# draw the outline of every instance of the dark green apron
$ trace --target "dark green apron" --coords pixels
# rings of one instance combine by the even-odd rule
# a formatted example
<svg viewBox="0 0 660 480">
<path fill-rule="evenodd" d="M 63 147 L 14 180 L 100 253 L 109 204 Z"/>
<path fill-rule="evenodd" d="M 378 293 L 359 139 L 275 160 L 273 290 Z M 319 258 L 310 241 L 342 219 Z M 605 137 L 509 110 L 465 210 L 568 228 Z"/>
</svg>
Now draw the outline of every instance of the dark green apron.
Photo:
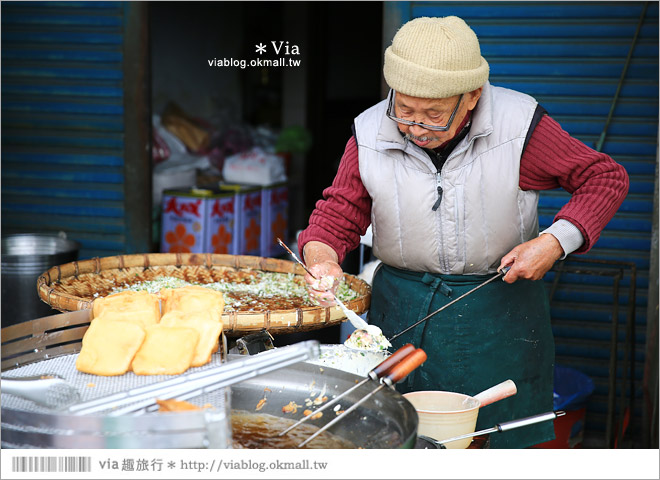
<svg viewBox="0 0 660 480">
<path fill-rule="evenodd" d="M 427 361 L 396 387 L 401 391 L 438 390 L 456 392 L 472 396 L 505 380 L 511 379 L 517 384 L 518 394 L 481 408 L 478 415 L 477 430 L 491 427 L 499 423 L 553 410 L 554 338 L 551 330 L 548 301 L 542 281 L 520 281 L 510 284 L 500 281 L 494 281 L 394 340 L 393 351 L 409 342 L 428 354 Z M 488 279 L 492 275 L 440 275 L 405 271 L 382 264 L 374 276 L 369 322 L 381 327 L 386 337 L 392 336 Z M 523 448 L 554 439 L 553 422 L 546 422 L 490 435 L 490 448 Z"/>
</svg>

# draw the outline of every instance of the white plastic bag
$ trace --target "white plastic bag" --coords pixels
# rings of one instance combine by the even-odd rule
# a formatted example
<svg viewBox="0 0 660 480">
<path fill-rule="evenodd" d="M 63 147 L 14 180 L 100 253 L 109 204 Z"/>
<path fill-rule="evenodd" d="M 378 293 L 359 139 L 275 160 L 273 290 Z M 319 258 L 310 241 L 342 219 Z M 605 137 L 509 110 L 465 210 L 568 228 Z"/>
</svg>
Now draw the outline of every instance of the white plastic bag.
<svg viewBox="0 0 660 480">
<path fill-rule="evenodd" d="M 224 181 L 228 183 L 233 183 L 253 185 L 269 185 L 275 183 L 282 182 L 287 179 L 285 170 L 284 159 L 276 154 L 267 152 L 261 148 L 255 147 L 250 150 L 233 155 L 225 159 L 222 172 Z"/>
<path fill-rule="evenodd" d="M 174 135 L 165 129 L 162 125 L 159 116 L 155 115 L 152 117 L 153 127 L 165 142 L 169 150 L 169 154 L 167 158 L 155 164 L 152 173 L 152 201 L 154 206 L 160 205 L 163 191 L 172 188 L 181 188 L 194 186 L 196 181 L 196 173 L 198 169 L 203 170 L 211 167 L 210 159 L 206 156 L 196 155 L 188 153 L 185 145 Z"/>
</svg>

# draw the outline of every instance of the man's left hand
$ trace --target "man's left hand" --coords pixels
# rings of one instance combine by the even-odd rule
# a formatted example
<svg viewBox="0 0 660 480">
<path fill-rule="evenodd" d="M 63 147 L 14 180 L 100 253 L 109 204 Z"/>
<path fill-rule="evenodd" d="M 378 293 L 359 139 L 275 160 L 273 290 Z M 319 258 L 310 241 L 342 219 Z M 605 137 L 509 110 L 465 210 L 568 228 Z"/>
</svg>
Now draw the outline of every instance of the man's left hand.
<svg viewBox="0 0 660 480">
<path fill-rule="evenodd" d="M 551 234 L 543 234 L 534 239 L 517 246 L 503 257 L 498 270 L 506 266 L 512 266 L 503 278 L 506 283 L 512 283 L 519 279 L 538 280 L 542 278 L 546 272 L 550 270 L 556 261 L 563 256 L 564 252 L 558 240 Z"/>
</svg>

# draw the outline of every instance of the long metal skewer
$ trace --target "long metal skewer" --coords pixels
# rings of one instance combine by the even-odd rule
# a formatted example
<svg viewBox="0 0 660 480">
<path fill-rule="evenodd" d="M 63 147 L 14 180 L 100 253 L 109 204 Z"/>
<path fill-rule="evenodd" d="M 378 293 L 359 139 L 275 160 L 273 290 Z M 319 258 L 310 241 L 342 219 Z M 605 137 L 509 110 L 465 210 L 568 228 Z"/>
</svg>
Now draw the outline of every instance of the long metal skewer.
<svg viewBox="0 0 660 480">
<path fill-rule="evenodd" d="M 413 324 L 409 326 L 402 331 L 394 335 L 388 339 L 391 342 L 398 337 L 442 311 L 452 305 L 479 289 L 488 284 L 499 278 L 504 276 L 508 271 L 511 267 L 505 267 L 500 271 L 496 275 L 467 292 L 450 302 Z"/>
<path fill-rule="evenodd" d="M 324 431 L 343 419 L 360 405 L 374 395 L 383 388 L 387 386 L 391 387 L 396 383 L 403 379 L 426 360 L 427 356 L 425 352 L 421 349 L 417 349 L 406 356 L 403 360 L 393 367 L 387 375 L 381 378 L 381 384 L 369 393 L 364 396 L 340 415 L 322 427 L 300 444 L 296 447 L 301 448 Z"/>
<path fill-rule="evenodd" d="M 333 293 L 334 300 L 339 306 L 350 322 L 356 329 L 367 330 L 370 334 L 375 335 L 382 333 L 381 329 L 373 325 L 370 325 L 356 313 L 348 308 L 337 296 L 337 295 Z M 278 242 L 311 277 L 318 280 L 318 277 L 314 275 L 300 259 L 280 238 L 276 238 Z"/>
<path fill-rule="evenodd" d="M 278 243 L 283 247 L 306 272 L 315 279 L 317 279 L 317 278 L 300 259 L 280 238 L 277 238 Z"/>
<path fill-rule="evenodd" d="M 322 407 L 314 410 L 313 414 L 304 417 L 278 434 L 279 438 L 295 428 L 312 418 L 314 415 L 324 411 L 336 403 L 341 399 L 371 380 L 377 380 L 388 373 L 393 367 L 399 363 L 410 354 L 415 351 L 415 347 L 411 344 L 406 344 L 384 360 L 368 373 L 367 377 L 341 394 L 325 403 Z"/>
<path fill-rule="evenodd" d="M 553 411 L 535 415 L 516 420 L 514 420 L 497 424 L 493 427 L 457 436 L 442 440 L 436 440 L 429 437 L 421 436 L 435 444 L 441 448 L 447 448 L 445 444 L 464 439 L 487 434 L 507 431 L 512 429 L 526 426 L 554 419 L 565 415 L 567 413 L 561 410 L 557 411 Z"/>
</svg>

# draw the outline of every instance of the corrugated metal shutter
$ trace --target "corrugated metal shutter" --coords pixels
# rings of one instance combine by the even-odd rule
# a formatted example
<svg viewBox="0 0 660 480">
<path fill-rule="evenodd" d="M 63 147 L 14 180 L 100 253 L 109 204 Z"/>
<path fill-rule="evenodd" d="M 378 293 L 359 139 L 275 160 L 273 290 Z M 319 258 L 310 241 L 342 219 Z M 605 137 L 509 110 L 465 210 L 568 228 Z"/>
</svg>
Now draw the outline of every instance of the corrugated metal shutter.
<svg viewBox="0 0 660 480">
<path fill-rule="evenodd" d="M 125 84 L 125 43 L 131 2 L 2 2 L 2 233 L 27 232 L 63 232 L 83 245 L 79 258 L 113 255 L 148 248 L 147 244 L 135 241 L 128 226 L 131 221 L 126 192 L 127 151 L 125 106 L 127 91 Z"/>
<path fill-rule="evenodd" d="M 626 366 L 625 334 L 634 335 L 635 405 L 632 430 L 639 432 L 644 359 L 646 312 L 658 127 L 658 2 L 651 2 L 648 6 L 602 149 L 627 169 L 631 182 L 630 191 L 620 210 L 604 231 L 596 246 L 587 255 L 573 256 L 576 260 L 585 258 L 593 263 L 566 263 L 567 270 L 579 268 L 581 272 L 562 273 L 554 290 L 555 271 L 547 274 L 548 290 L 553 293 L 552 314 L 556 341 L 557 363 L 578 369 L 592 377 L 597 387 L 588 405 L 584 446 L 604 447 L 613 446 L 612 438 L 617 433 L 608 431 L 608 413 L 618 419 L 630 394 L 624 381 L 631 372 Z M 483 56 L 489 61 L 491 83 L 525 92 L 535 97 L 568 132 L 595 149 L 604 128 L 644 6 L 641 2 L 386 2 L 384 42 L 388 45 L 396 28 L 415 17 L 456 15 L 465 19 L 479 37 Z M 542 192 L 539 207 L 541 228 L 547 227 L 558 210 L 570 198 L 565 191 Z M 612 349 L 610 342 L 612 323 L 615 314 L 618 321 L 617 365 L 610 365 Z M 629 303 L 632 266 L 636 269 L 635 308 Z M 609 370 L 617 368 L 616 386 L 609 385 Z M 615 276 L 620 270 L 622 276 L 615 299 Z M 619 405 L 609 408 L 614 397 Z M 627 318 L 635 318 L 634 323 L 626 324 Z M 635 331 L 625 330 L 635 324 Z"/>
</svg>

